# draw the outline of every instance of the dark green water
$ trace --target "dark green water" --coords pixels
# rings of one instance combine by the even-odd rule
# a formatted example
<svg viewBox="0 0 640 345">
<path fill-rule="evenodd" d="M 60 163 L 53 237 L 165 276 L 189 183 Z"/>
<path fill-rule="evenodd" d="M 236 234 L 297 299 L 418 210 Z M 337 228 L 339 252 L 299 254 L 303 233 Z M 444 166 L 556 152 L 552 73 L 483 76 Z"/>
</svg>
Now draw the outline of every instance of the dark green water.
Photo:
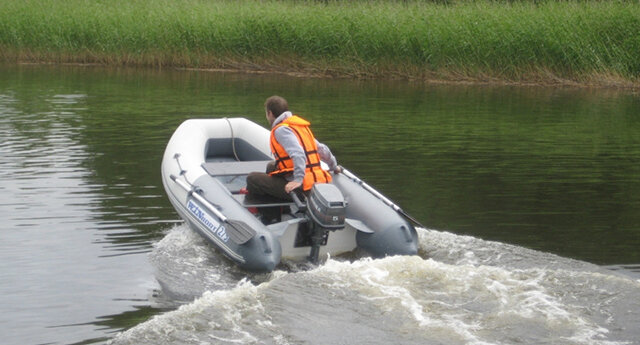
<svg viewBox="0 0 640 345">
<path fill-rule="evenodd" d="M 640 99 L 637 95 L 596 90 L 490 87 L 413 87 L 400 84 L 375 85 L 343 83 L 309 97 L 300 95 L 302 112 L 312 114 L 320 137 L 331 143 L 343 163 L 362 174 L 430 228 L 440 229 L 523 246 L 600 264 L 640 263 L 640 115 Z"/>
<path fill-rule="evenodd" d="M 291 78 L 272 75 L 251 75 L 177 71 L 146 71 L 88 67 L 0 66 L 0 249 L 1 299 L 0 333 L 7 334 L 8 343 L 67 343 L 89 339 L 100 341 L 113 332 L 134 325 L 167 307 L 152 297 L 158 290 L 145 255 L 179 219 L 163 193 L 159 169 L 163 150 L 172 132 L 184 119 L 207 117 L 247 117 L 266 126 L 262 104 L 265 98 L 275 93 L 287 97 L 293 111 L 312 121 L 316 138 L 330 146 L 340 163 L 380 190 L 429 228 L 506 243 L 617 268 L 625 267 L 635 275 L 640 265 L 640 94 L 624 91 L 530 87 L 428 86 L 402 82 L 351 81 Z"/>
</svg>

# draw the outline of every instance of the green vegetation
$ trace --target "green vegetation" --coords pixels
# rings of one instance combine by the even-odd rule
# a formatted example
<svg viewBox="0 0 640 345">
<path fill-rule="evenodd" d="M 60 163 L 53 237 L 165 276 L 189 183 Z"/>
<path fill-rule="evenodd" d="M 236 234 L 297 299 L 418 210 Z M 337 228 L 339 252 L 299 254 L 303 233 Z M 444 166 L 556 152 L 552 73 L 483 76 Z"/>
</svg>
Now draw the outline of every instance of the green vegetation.
<svg viewBox="0 0 640 345">
<path fill-rule="evenodd" d="M 640 4 L 636 1 L 496 1 L 484 0 L 441 3 L 414 1 L 302 1 L 122 0 L 97 1 L 79 0 L 45 0 L 39 1 L 5 0 L 0 3 L 0 61 L 99 63 L 119 65 L 142 65 L 277 71 L 355 77 L 397 77 L 421 79 L 527 82 L 571 82 L 605 84 L 622 82 L 635 85 L 640 84 Z"/>
</svg>

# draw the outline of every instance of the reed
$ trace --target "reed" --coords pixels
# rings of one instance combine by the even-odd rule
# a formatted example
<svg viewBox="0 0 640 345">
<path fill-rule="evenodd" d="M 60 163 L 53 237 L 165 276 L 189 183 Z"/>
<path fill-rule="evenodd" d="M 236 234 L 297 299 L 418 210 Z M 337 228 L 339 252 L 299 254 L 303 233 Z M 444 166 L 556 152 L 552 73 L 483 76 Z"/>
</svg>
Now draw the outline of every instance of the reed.
<svg viewBox="0 0 640 345">
<path fill-rule="evenodd" d="M 436 2 L 414 1 L 303 1 L 121 0 L 99 1 L 75 0 L 43 0 L 39 1 L 5 0 L 0 3 L 0 61 L 38 61 L 208 68 L 230 68 L 246 70 L 296 72 L 312 74 L 359 77 L 396 77 L 422 79 L 540 82 L 597 82 L 602 79 L 637 84 L 640 79 L 640 4 L 636 1 L 495 1 L 485 0 Z"/>
</svg>

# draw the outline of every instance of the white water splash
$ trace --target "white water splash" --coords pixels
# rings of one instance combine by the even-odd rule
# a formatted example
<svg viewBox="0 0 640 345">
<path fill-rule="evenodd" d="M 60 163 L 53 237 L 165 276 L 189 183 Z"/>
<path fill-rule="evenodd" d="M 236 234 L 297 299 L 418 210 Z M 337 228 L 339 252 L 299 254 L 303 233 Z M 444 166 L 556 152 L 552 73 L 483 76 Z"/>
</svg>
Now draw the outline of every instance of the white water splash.
<svg viewBox="0 0 640 345">
<path fill-rule="evenodd" d="M 253 280 L 258 281 L 269 279 L 269 275 L 249 275 L 241 270 L 223 255 L 218 252 L 185 224 L 173 227 L 164 238 L 158 242 L 149 257 L 152 264 L 155 268 L 156 278 L 162 287 L 163 292 L 178 303 L 189 302 L 200 296 L 207 291 L 213 291 L 231 289 L 241 280 L 248 277 Z"/>
<path fill-rule="evenodd" d="M 505 341 L 503 331 L 507 329 L 524 333 L 518 336 L 533 341 L 545 339 L 563 339 L 565 344 L 610 344 L 601 340 L 609 331 L 580 315 L 580 307 L 568 304 L 544 286 L 555 279 L 555 275 L 560 273 L 538 269 L 509 271 L 498 267 L 463 265 L 454 266 L 416 257 L 394 257 L 381 260 L 362 260 L 354 263 L 330 262 L 318 269 L 318 273 L 325 271 L 335 280 L 340 280 L 339 286 L 359 291 L 363 298 L 377 305 L 385 312 L 401 313 L 411 317 L 415 322 L 415 326 L 425 334 L 440 334 L 454 343 L 469 344 L 499 344 Z M 533 326 L 537 331 L 529 332 Z"/>
<path fill-rule="evenodd" d="M 154 255 L 156 264 L 165 261 L 178 261 L 171 269 L 186 270 L 194 283 L 201 278 L 200 288 L 207 290 L 200 298 L 171 312 L 159 316 L 117 336 L 112 344 L 389 344 L 451 344 L 496 345 L 520 343 L 527 344 L 610 345 L 636 344 L 631 325 L 640 318 L 637 312 L 640 286 L 636 281 L 604 272 L 595 266 L 517 247 L 429 230 L 419 230 L 423 256 L 401 256 L 375 260 L 367 258 L 352 262 L 331 259 L 317 269 L 293 273 L 279 271 L 269 276 L 265 282 L 252 284 L 233 273 L 233 266 L 207 267 L 211 260 L 208 247 L 180 230 L 174 229 L 156 248 Z M 220 279 L 227 281 L 222 284 L 215 284 Z M 624 307 L 635 310 L 630 314 Z"/>
</svg>

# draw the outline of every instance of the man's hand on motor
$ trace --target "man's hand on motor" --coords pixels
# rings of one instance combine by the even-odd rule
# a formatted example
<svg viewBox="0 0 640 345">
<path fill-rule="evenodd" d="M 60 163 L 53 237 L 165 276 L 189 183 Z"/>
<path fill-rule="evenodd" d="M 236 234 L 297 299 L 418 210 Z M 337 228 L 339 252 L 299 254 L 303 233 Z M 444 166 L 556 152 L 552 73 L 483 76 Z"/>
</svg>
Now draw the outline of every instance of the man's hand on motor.
<svg viewBox="0 0 640 345">
<path fill-rule="evenodd" d="M 288 193 L 292 192 L 295 189 L 301 186 L 302 184 L 302 183 L 294 181 L 290 181 L 292 182 L 288 182 L 285 186 L 285 192 Z"/>
</svg>

